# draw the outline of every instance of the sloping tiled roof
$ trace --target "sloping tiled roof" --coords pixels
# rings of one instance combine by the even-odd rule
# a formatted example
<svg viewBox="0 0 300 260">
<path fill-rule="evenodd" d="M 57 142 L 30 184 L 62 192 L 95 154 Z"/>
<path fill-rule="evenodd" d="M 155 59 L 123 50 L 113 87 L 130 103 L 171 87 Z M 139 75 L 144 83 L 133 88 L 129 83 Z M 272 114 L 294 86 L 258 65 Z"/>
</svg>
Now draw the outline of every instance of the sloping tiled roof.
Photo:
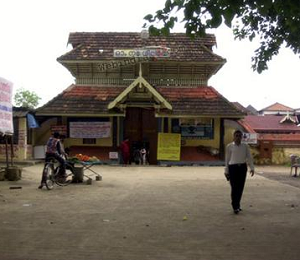
<svg viewBox="0 0 300 260">
<path fill-rule="evenodd" d="M 260 112 L 263 111 L 280 111 L 285 112 L 289 111 L 293 111 L 295 110 L 289 107 L 284 105 L 277 102 L 265 108 L 260 110 Z"/>
<path fill-rule="evenodd" d="M 28 113 L 34 113 L 34 109 L 22 107 L 13 107 L 13 117 L 26 117 Z"/>
<path fill-rule="evenodd" d="M 183 115 L 206 116 L 238 117 L 242 117 L 246 115 L 236 108 L 236 107 L 213 88 L 209 87 L 202 86 L 197 88 L 179 88 L 161 87 L 157 87 L 157 90 L 170 102 L 173 107 L 172 114 L 179 115 Z"/>
<path fill-rule="evenodd" d="M 300 134 L 300 127 L 299 127 L 295 124 L 290 122 L 280 123 L 280 121 L 285 117 L 283 116 L 271 115 L 259 116 L 253 115 L 249 115 L 244 118 L 244 119 L 240 120 L 240 122 L 245 128 L 250 126 L 255 132 L 260 132 L 265 131 L 263 132 L 270 131 L 286 131 L 299 132 Z M 291 116 L 294 118 L 296 117 Z"/>
<path fill-rule="evenodd" d="M 215 35 L 209 34 L 203 38 L 192 39 L 188 37 L 183 33 L 173 33 L 168 36 L 151 36 L 147 39 L 143 39 L 140 37 L 140 33 L 132 32 L 73 32 L 75 33 L 70 33 L 68 42 L 72 44 L 73 48 L 74 49 L 56 59 L 62 63 L 66 61 L 82 60 L 89 61 L 114 60 L 113 50 L 118 49 L 139 48 L 149 46 L 161 46 L 171 48 L 171 56 L 166 59 L 169 61 L 180 61 L 203 62 L 207 62 L 205 61 L 224 63 L 225 59 L 211 52 L 212 46 L 216 44 Z M 156 60 L 164 59 L 166 58 L 156 58 Z"/>
<path fill-rule="evenodd" d="M 41 115 L 74 114 L 104 114 L 108 113 L 107 106 L 120 92 L 124 90 L 127 86 L 122 87 L 104 86 L 91 86 L 71 85 L 71 86 L 43 106 L 37 109 L 36 112 L 37 115 Z"/>
<path fill-rule="evenodd" d="M 248 105 L 246 108 L 249 112 L 250 110 L 250 113 L 254 115 L 258 114 L 258 112 L 252 105 Z"/>
<path fill-rule="evenodd" d="M 298 133 L 296 134 L 260 134 L 259 137 L 260 140 L 277 141 L 283 141 L 288 142 L 295 143 L 295 142 L 299 144 L 300 142 L 300 134 Z"/>
<path fill-rule="evenodd" d="M 122 86 L 115 87 L 111 86 L 92 86 L 72 85 L 49 102 L 36 110 L 36 115 L 57 115 L 84 114 L 88 115 L 95 114 L 106 114 L 113 113 L 113 111 L 108 111 L 107 107 L 109 103 L 115 99 L 126 87 Z M 173 109 L 172 111 L 165 110 L 167 114 L 172 115 L 216 116 L 239 118 L 245 116 L 241 112 L 213 88 L 211 87 L 202 86 L 197 88 L 182 88 L 156 87 L 156 90 L 172 105 Z"/>
<path fill-rule="evenodd" d="M 238 102 L 232 102 L 233 105 L 241 111 L 246 114 L 252 114 L 252 111 L 248 110 L 248 108 L 246 108 L 243 106 Z"/>
</svg>

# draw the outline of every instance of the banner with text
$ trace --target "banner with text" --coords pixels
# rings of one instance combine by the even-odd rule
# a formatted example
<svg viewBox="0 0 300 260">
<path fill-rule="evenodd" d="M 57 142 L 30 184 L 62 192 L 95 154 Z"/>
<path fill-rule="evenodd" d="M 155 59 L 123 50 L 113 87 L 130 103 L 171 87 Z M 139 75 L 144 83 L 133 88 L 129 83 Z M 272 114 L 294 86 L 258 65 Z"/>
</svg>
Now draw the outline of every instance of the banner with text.
<svg viewBox="0 0 300 260">
<path fill-rule="evenodd" d="M 73 138 L 106 138 L 110 137 L 111 129 L 111 122 L 70 122 L 70 137 Z"/>
<path fill-rule="evenodd" d="M 5 79 L 0 77 L 0 134 L 9 134 L 9 135 L 13 134 L 13 119 L 12 102 L 12 98 L 13 84 Z"/>
<path fill-rule="evenodd" d="M 157 159 L 160 160 L 168 160 L 179 161 L 180 159 L 181 138 L 181 134 L 165 133 L 158 133 L 158 142 Z"/>
</svg>

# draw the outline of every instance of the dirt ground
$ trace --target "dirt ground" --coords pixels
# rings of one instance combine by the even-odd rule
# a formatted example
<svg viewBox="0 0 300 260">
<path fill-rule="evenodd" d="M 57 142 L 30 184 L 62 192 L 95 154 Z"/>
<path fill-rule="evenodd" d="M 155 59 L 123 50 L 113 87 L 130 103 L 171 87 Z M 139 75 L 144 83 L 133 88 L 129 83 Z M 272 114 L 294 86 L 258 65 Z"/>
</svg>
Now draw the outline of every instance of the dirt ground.
<svg viewBox="0 0 300 260">
<path fill-rule="evenodd" d="M 261 167 L 257 167 L 257 174 L 264 177 L 268 178 L 268 179 L 277 181 L 281 183 L 290 185 L 294 187 L 300 188 L 300 177 L 298 172 L 296 178 L 294 175 L 294 169 L 292 173 L 290 169 L 291 168 L 284 166 L 265 166 Z"/>
<path fill-rule="evenodd" d="M 223 167 L 136 167 L 98 166 L 94 168 L 103 177 L 102 181 L 93 181 L 91 186 L 86 184 L 86 180 L 80 184 L 71 184 L 66 187 L 55 186 L 51 191 L 37 189 L 43 165 L 34 165 L 23 169 L 21 180 L 14 182 L 0 181 L 0 260 L 9 260 L 139 260 L 149 259 L 158 260 L 202 260 L 296 260 L 300 259 L 299 241 L 300 237 L 300 177 L 290 177 L 288 167 L 256 167 L 257 174 L 252 178 L 248 176 L 242 202 L 243 211 L 238 215 L 233 214 L 230 205 L 230 187 L 223 174 Z"/>
</svg>

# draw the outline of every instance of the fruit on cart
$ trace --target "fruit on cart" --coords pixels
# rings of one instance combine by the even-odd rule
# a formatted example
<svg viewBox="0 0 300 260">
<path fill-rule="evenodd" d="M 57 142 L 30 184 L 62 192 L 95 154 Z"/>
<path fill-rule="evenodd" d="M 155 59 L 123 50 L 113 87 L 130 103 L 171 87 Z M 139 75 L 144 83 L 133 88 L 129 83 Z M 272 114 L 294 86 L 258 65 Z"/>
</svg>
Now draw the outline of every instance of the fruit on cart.
<svg viewBox="0 0 300 260">
<path fill-rule="evenodd" d="M 71 158 L 70 159 L 74 161 L 78 160 L 81 161 L 89 161 L 93 162 L 95 161 L 99 161 L 99 159 L 95 156 L 91 156 L 91 157 L 87 155 L 80 154 L 76 154 L 75 157 Z"/>
<path fill-rule="evenodd" d="M 90 157 L 89 161 L 94 162 L 101 161 L 95 156 L 91 156 L 93 157 Z"/>
</svg>

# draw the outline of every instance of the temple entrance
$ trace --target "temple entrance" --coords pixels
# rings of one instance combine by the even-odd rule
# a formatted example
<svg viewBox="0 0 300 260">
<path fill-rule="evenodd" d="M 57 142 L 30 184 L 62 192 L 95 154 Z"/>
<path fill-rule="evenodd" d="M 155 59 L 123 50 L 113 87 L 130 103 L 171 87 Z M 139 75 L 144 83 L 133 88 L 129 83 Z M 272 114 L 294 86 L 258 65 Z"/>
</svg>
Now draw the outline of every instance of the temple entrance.
<svg viewBox="0 0 300 260">
<path fill-rule="evenodd" d="M 149 164 L 157 164 L 157 118 L 155 118 L 155 112 L 153 108 L 126 108 L 126 116 L 124 122 L 124 137 L 128 137 L 130 140 L 131 148 L 132 152 L 132 156 L 134 156 L 134 152 L 138 149 L 145 148 L 148 152 L 148 160 Z"/>
</svg>

